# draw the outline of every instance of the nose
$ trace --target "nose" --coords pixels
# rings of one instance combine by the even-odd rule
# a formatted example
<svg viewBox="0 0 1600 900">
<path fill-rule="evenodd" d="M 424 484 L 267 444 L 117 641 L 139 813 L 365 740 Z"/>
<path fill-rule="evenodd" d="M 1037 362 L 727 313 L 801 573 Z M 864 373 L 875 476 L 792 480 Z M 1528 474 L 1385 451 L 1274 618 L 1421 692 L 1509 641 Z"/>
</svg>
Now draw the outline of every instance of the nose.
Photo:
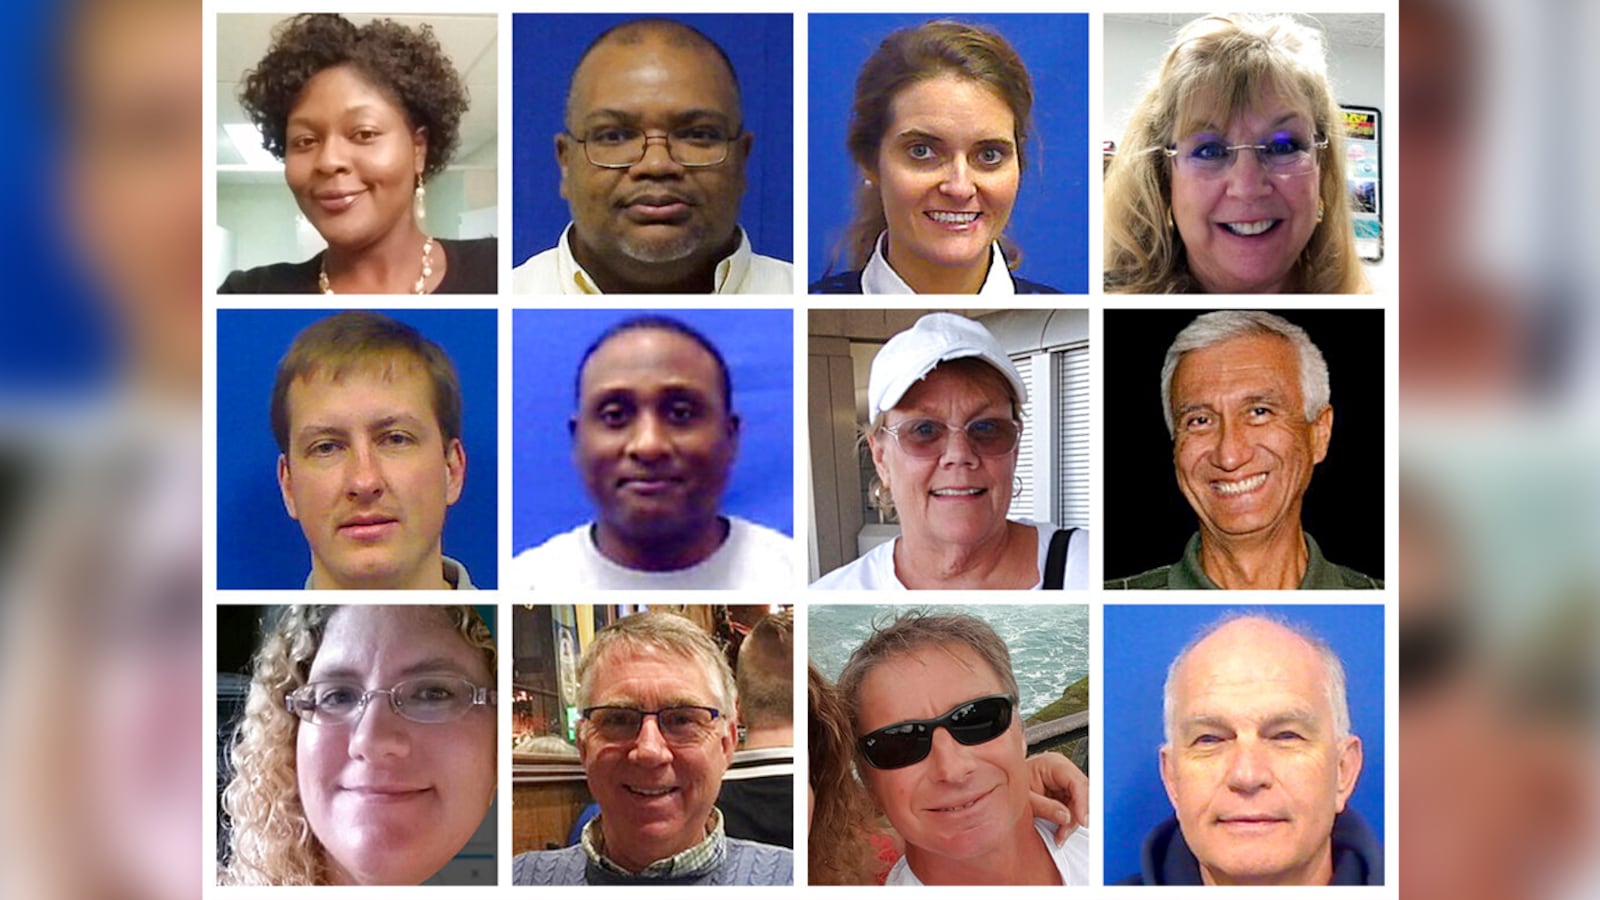
<svg viewBox="0 0 1600 900">
<path fill-rule="evenodd" d="M 932 746 L 927 760 L 930 776 L 939 781 L 959 783 L 965 781 L 974 771 L 974 763 L 970 749 L 960 744 L 943 728 L 935 728 L 932 739 Z"/>
<path fill-rule="evenodd" d="M 657 414 L 646 412 L 637 417 L 628 436 L 627 451 L 630 457 L 644 461 L 659 460 L 671 454 L 672 444 L 671 437 L 665 424 Z"/>
<path fill-rule="evenodd" d="M 1260 153 L 1252 148 L 1240 148 L 1235 151 L 1235 157 L 1228 169 L 1224 174 L 1228 194 L 1235 197 L 1252 198 L 1271 192 L 1270 176 L 1265 163 L 1260 157 Z"/>
<path fill-rule="evenodd" d="M 329 174 L 347 171 L 349 167 L 348 147 L 345 141 L 336 134 L 329 134 L 318 146 L 314 162 L 315 168 L 319 173 Z"/>
<path fill-rule="evenodd" d="M 393 710 L 388 691 L 378 691 L 369 694 L 356 719 L 350 724 L 349 755 L 357 759 L 393 758 L 408 755 L 410 746 L 409 724 Z"/>
<path fill-rule="evenodd" d="M 639 732 L 629 753 L 630 761 L 642 765 L 657 766 L 669 763 L 672 759 L 672 752 L 659 728 L 659 722 L 656 716 L 646 716 L 641 723 Z"/>
<path fill-rule="evenodd" d="M 646 134 L 643 139 L 645 143 L 642 158 L 628 170 L 635 174 L 647 176 L 680 175 L 684 167 L 671 157 L 669 142 L 671 137 L 665 134 Z"/>
<path fill-rule="evenodd" d="M 1258 741 L 1238 740 L 1234 748 L 1228 766 L 1227 776 L 1229 788 L 1239 793 L 1253 793 L 1268 787 L 1273 783 L 1272 767 L 1268 756 L 1269 750 Z"/>
<path fill-rule="evenodd" d="M 976 466 L 978 462 L 978 456 L 972 449 L 968 435 L 964 429 L 947 426 L 946 438 L 943 451 L 940 457 L 940 463 L 944 466 Z"/>
<path fill-rule="evenodd" d="M 970 167 L 965 157 L 957 155 L 945 170 L 946 177 L 940 185 L 940 192 L 954 200 L 965 202 L 975 194 L 975 187 Z"/>
<path fill-rule="evenodd" d="M 1253 456 L 1253 448 L 1250 442 L 1246 424 L 1223 416 L 1219 422 L 1213 457 L 1217 468 L 1226 471 L 1233 471 L 1248 463 Z"/>
<path fill-rule="evenodd" d="M 384 477 L 381 463 L 374 447 L 364 443 L 353 448 L 347 468 L 347 492 L 352 499 L 369 500 L 381 496 L 384 490 Z"/>
</svg>

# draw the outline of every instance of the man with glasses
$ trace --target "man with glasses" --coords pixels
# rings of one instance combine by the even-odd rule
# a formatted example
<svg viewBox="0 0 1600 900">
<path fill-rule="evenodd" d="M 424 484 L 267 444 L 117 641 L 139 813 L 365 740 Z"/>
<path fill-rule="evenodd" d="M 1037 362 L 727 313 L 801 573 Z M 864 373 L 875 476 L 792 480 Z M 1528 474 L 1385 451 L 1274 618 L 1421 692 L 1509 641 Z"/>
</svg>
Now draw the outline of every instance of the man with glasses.
<svg viewBox="0 0 1600 900">
<path fill-rule="evenodd" d="M 1200 526 L 1177 563 L 1106 583 L 1109 589 L 1380 589 L 1381 581 L 1326 560 L 1315 540 L 1301 529 L 1301 507 L 1315 467 L 1327 456 L 1333 419 L 1328 368 L 1322 353 L 1302 328 L 1278 316 L 1261 311 L 1225 310 L 1200 315 L 1179 333 L 1167 351 L 1161 375 L 1161 395 L 1179 488 L 1197 515 Z"/>
<path fill-rule="evenodd" d="M 532 885 L 606 884 L 761 885 L 792 883 L 792 850 L 725 836 L 723 817 L 714 804 L 737 742 L 736 685 L 725 657 L 709 636 L 686 618 L 668 612 L 647 612 L 626 617 L 600 631 L 582 656 L 577 669 L 579 709 L 578 748 L 589 786 L 601 812 L 584 827 L 579 844 L 561 850 L 524 852 L 513 861 L 513 883 Z"/>
<path fill-rule="evenodd" d="M 554 137 L 562 193 L 574 219 L 556 245 L 513 269 L 513 290 L 519 293 L 564 294 L 629 293 L 788 293 L 793 289 L 791 264 L 755 254 L 737 219 L 754 135 L 744 130 L 738 80 L 724 51 L 699 31 L 669 19 L 645 19 L 624 23 L 601 34 L 581 57 L 568 90 L 564 131 Z"/>
<path fill-rule="evenodd" d="M 841 674 L 838 688 L 853 712 L 858 770 L 880 809 L 905 843 L 905 855 L 890 869 L 887 885 L 959 884 L 1088 884 L 1090 836 L 1080 827 L 1058 845 L 1056 823 L 1033 817 L 1030 796 L 1031 779 L 1021 718 L 1016 709 L 1018 690 L 1007 646 L 987 623 L 971 615 L 912 612 L 877 630 L 852 655 Z"/>
</svg>

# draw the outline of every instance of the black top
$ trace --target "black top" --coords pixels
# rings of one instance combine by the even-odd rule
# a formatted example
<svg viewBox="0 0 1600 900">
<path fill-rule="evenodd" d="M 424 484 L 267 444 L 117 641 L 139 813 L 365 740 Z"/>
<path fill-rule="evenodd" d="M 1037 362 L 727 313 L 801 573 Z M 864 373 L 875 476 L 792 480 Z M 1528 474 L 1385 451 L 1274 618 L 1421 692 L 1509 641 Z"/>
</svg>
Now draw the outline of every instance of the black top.
<svg viewBox="0 0 1600 900">
<path fill-rule="evenodd" d="M 862 270 L 858 269 L 822 278 L 808 287 L 808 294 L 862 294 L 861 280 Z M 1041 283 L 1028 280 L 1012 274 L 1016 294 L 1052 294 L 1063 293 L 1059 290 Z"/>
<path fill-rule="evenodd" d="M 439 238 L 434 239 L 444 251 L 448 262 L 447 271 L 433 293 L 440 294 L 497 294 L 497 238 L 490 237 L 462 241 Z M 218 293 L 319 294 L 318 279 L 323 253 L 301 263 L 278 263 L 232 272 L 218 289 Z"/>
</svg>

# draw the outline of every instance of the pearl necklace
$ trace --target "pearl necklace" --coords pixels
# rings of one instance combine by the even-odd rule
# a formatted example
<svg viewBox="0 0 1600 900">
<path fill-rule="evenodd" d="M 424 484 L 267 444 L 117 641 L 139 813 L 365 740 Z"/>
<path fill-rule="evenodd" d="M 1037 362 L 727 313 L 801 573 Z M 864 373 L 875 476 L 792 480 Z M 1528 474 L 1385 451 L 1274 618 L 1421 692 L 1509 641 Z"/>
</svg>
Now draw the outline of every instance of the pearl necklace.
<svg viewBox="0 0 1600 900">
<path fill-rule="evenodd" d="M 421 273 L 414 286 L 412 293 L 419 295 L 425 294 L 427 282 L 432 275 L 431 254 L 433 247 L 433 239 L 430 235 L 426 240 L 422 252 Z M 318 287 L 322 294 L 331 295 L 336 293 L 331 287 L 326 268 L 326 254 L 324 254 L 319 270 L 318 279 Z"/>
</svg>

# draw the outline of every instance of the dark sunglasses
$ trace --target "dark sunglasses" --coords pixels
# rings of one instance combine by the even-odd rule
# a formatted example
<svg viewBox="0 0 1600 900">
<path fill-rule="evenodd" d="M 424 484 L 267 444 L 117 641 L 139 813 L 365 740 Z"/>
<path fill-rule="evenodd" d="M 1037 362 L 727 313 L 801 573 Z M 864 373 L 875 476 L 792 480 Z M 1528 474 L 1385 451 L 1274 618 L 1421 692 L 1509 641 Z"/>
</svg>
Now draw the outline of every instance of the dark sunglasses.
<svg viewBox="0 0 1600 900">
<path fill-rule="evenodd" d="M 992 695 L 964 702 L 935 719 L 905 721 L 881 728 L 862 736 L 858 741 L 858 747 L 864 759 L 872 766 L 879 769 L 894 769 L 913 765 L 925 759 L 931 751 L 935 728 L 943 727 L 960 744 L 968 746 L 980 745 L 996 738 L 1006 732 L 1010 725 L 1015 701 L 1010 695 Z"/>
</svg>

